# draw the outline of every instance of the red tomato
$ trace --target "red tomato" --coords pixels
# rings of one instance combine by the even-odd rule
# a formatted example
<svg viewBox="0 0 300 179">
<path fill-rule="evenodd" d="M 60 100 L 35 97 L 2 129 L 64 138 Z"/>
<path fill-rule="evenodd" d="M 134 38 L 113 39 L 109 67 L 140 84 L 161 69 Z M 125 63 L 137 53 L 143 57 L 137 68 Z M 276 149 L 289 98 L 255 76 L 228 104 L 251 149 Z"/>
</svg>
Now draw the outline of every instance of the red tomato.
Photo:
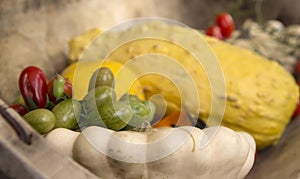
<svg viewBox="0 0 300 179">
<path fill-rule="evenodd" d="M 211 27 L 207 28 L 206 33 L 208 35 L 219 39 L 222 40 L 223 38 L 220 28 L 217 26 L 209 26 Z"/>
<path fill-rule="evenodd" d="M 216 18 L 216 23 L 220 28 L 222 34 L 224 38 L 227 38 L 231 36 L 232 32 L 233 32 L 235 27 L 233 19 L 230 14 L 224 12 L 224 13 L 219 14 Z"/>
<path fill-rule="evenodd" d="M 48 95 L 51 101 L 55 104 L 59 103 L 59 100 L 56 99 L 53 94 L 53 86 L 55 78 L 55 77 L 53 78 L 49 81 L 47 85 L 47 89 Z M 65 79 L 64 88 L 64 93 L 67 98 L 72 98 L 72 86 L 71 82 L 67 79 Z"/>
</svg>

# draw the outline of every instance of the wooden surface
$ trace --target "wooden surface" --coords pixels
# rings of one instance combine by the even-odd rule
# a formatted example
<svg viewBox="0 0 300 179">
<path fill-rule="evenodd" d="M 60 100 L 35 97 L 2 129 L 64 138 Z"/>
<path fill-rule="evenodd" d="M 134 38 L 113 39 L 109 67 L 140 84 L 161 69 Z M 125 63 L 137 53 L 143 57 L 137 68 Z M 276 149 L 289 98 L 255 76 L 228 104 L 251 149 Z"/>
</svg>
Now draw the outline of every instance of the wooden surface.
<svg viewBox="0 0 300 179">
<path fill-rule="evenodd" d="M 262 179 L 260 178 L 267 179 L 296 179 L 300 178 L 300 116 L 298 118 L 291 122 L 285 132 L 278 144 L 275 146 L 265 150 L 259 153 L 257 160 L 254 165 L 251 171 L 246 178 L 249 179 Z"/>
<path fill-rule="evenodd" d="M 60 178 L 64 179 L 69 178 L 78 178 L 82 179 L 91 178 L 97 178 L 96 176 L 66 156 L 60 154 L 55 150 L 45 141 L 41 135 L 32 130 L 30 126 L 12 109 L 7 109 L 7 111 L 24 130 L 24 135 L 30 136 L 30 145 L 21 140 L 12 126 L 6 121 L 7 116 L 4 117 L 2 111 L 0 117 L 0 178 L 18 178 L 22 179 L 47 178 Z M 0 98 L 0 106 L 2 109 L 7 107 Z"/>
</svg>

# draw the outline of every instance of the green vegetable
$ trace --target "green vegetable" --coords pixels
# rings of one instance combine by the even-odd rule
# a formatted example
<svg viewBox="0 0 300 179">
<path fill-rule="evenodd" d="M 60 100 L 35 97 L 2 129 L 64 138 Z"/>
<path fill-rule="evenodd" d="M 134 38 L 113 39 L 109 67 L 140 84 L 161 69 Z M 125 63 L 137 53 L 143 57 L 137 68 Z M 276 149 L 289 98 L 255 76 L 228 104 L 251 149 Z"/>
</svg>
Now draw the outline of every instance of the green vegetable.
<svg viewBox="0 0 300 179">
<path fill-rule="evenodd" d="M 82 129 L 82 127 L 93 126 L 99 126 L 111 129 L 116 131 L 120 130 L 126 126 L 132 118 L 133 117 L 133 113 L 130 107 L 124 103 L 117 101 L 112 104 L 108 103 L 104 105 L 98 106 L 97 106 L 92 110 L 88 111 L 85 116 L 80 118 L 80 122 L 79 125 Z"/>
<path fill-rule="evenodd" d="M 107 67 L 102 67 L 100 68 L 94 72 L 90 80 L 89 86 L 89 90 L 91 90 L 98 87 L 103 86 L 107 86 L 113 88 L 114 86 L 114 75 L 112 71 Z"/>
<path fill-rule="evenodd" d="M 83 106 L 84 112 L 83 110 L 83 115 L 80 119 L 79 127 L 84 127 L 94 125 L 99 126 L 103 126 L 103 124 L 101 121 L 98 111 L 98 107 L 99 107 L 105 104 L 108 105 L 109 103 L 110 107 L 115 100 L 116 102 L 116 96 L 115 91 L 111 88 L 106 86 L 102 86 L 94 89 L 88 92 L 88 94 L 84 97 L 83 102 Z"/>
<path fill-rule="evenodd" d="M 131 129 L 135 127 L 141 127 L 142 123 L 147 121 L 149 122 L 153 119 L 155 112 L 155 106 L 152 102 L 148 101 L 144 101 L 140 100 L 137 96 L 133 95 L 129 95 L 127 94 L 123 96 L 122 96 L 120 100 L 121 101 L 124 103 L 129 104 L 133 113 L 133 117 L 125 128 L 126 129 Z"/>
<path fill-rule="evenodd" d="M 111 88 L 107 86 L 100 86 L 102 87 L 98 87 L 88 92 L 88 94 L 84 97 L 83 101 L 84 101 L 86 105 L 86 109 L 96 108 L 95 107 L 96 105 L 99 106 L 103 104 L 110 103 L 111 103 L 116 100 L 116 96 L 115 91 Z"/>
<path fill-rule="evenodd" d="M 59 99 L 63 97 L 65 93 L 64 86 L 65 88 L 65 78 L 63 76 L 59 75 L 57 75 L 54 80 L 53 85 L 53 96 L 57 99 Z"/>
<path fill-rule="evenodd" d="M 81 112 L 81 105 L 77 100 L 67 99 L 69 100 L 65 100 L 56 105 L 52 110 L 52 111 L 56 118 L 55 128 L 60 128 L 75 129 L 77 126 L 77 118 L 78 120 Z"/>
<path fill-rule="evenodd" d="M 55 125 L 56 120 L 55 116 L 50 110 L 46 109 L 37 109 L 33 110 L 24 115 L 23 117 L 35 130 L 41 134 L 43 134 L 47 133 L 53 129 Z"/>
<path fill-rule="evenodd" d="M 88 92 L 88 93 L 83 100 L 83 106 L 84 112 L 83 110 L 83 115 L 80 119 L 79 127 L 83 127 L 90 126 L 92 125 L 105 127 L 105 125 L 102 120 L 100 115 L 99 108 L 100 108 L 105 105 L 105 106 L 109 106 L 113 109 L 113 104 L 116 100 L 116 96 L 115 91 L 111 88 L 107 86 L 102 86 L 94 89 Z"/>
<path fill-rule="evenodd" d="M 109 105 L 105 105 L 98 107 L 98 112 L 104 125 L 100 125 L 103 127 L 106 127 L 113 130 L 117 131 L 120 130 L 126 126 L 132 118 L 133 116 L 133 112 L 130 107 L 130 106 L 126 104 L 119 101 L 116 101 L 113 105 L 107 104 Z"/>
</svg>

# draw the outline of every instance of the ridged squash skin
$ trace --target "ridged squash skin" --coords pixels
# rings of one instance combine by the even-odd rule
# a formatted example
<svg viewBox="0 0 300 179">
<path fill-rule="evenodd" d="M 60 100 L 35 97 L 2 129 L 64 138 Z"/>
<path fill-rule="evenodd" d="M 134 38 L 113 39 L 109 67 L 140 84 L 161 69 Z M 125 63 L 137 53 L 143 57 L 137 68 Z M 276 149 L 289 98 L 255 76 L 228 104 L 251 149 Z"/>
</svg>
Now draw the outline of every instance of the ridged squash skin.
<svg viewBox="0 0 300 179">
<path fill-rule="evenodd" d="M 256 142 L 258 150 L 276 144 L 288 124 L 294 110 L 299 97 L 299 89 L 292 75 L 276 62 L 267 59 L 253 52 L 227 43 L 213 38 L 207 37 L 197 32 L 199 39 L 203 38 L 206 40 L 202 40 L 188 38 L 188 34 L 191 33 L 191 29 L 177 26 L 169 25 L 159 22 L 137 25 L 121 32 L 109 32 L 107 38 L 102 39 L 102 43 L 113 46 L 115 41 L 121 41 L 122 38 L 135 37 L 139 33 L 164 36 L 170 36 L 172 33 L 172 38 L 189 45 L 186 48 L 168 41 L 152 38 L 147 38 L 130 41 L 118 47 L 107 57 L 103 53 L 99 52 L 93 54 L 100 58 L 107 58 L 124 64 L 129 61 L 138 56 L 148 54 L 160 54 L 168 56 L 172 58 L 185 68 L 193 79 L 197 89 L 197 93 L 188 95 L 198 97 L 201 103 L 201 106 L 191 103 L 187 108 L 192 112 L 199 111 L 199 117 L 207 121 L 211 111 L 212 99 L 221 104 L 225 101 L 225 112 L 218 115 L 223 115 L 222 125 L 238 131 L 243 131 L 247 132 L 253 136 Z M 178 89 L 175 84 L 165 77 L 156 74 L 140 77 L 139 81 L 142 85 L 147 98 L 154 94 L 160 94 L 165 98 L 168 103 L 168 112 L 170 113 L 180 109 L 181 105 L 180 95 Z M 207 74 L 201 65 L 199 65 L 192 54 L 188 53 L 186 49 L 192 48 L 197 49 L 197 53 L 202 54 L 201 60 L 210 60 L 214 56 L 209 54 L 206 41 L 217 58 L 224 78 L 218 79 L 213 83 L 220 84 L 224 83 L 226 90 L 217 94 L 217 96 L 212 96 L 211 84 L 207 75 L 214 75 L 212 74 Z M 160 65 L 167 69 L 168 65 L 162 60 Z M 96 38 L 91 45 L 95 47 L 98 43 Z M 139 69 L 146 70 L 146 66 L 139 66 Z M 179 74 L 174 69 L 174 75 Z M 181 78 L 181 83 L 186 83 Z"/>
<path fill-rule="evenodd" d="M 242 130 L 251 134 L 255 139 L 257 144 L 257 148 L 260 149 L 276 144 L 278 140 L 281 136 L 290 120 L 299 98 L 299 89 L 292 75 L 276 62 L 264 58 L 252 52 L 211 38 L 206 38 L 211 47 L 218 57 L 223 70 L 226 82 L 227 96 L 226 108 L 222 124 L 235 130 Z"/>
<path fill-rule="evenodd" d="M 241 179 L 245 177 L 252 167 L 254 162 L 255 148 L 255 143 L 252 137 L 248 134 L 244 132 L 237 132 L 225 127 L 211 127 L 203 130 L 190 126 L 183 126 L 176 128 L 166 127 L 156 128 L 151 131 L 146 132 L 124 131 L 120 131 L 116 132 L 105 128 L 93 126 L 84 129 L 74 142 L 73 153 L 73 159 L 101 178 L 185 178 L 201 178 L 205 179 L 218 178 L 232 178 Z"/>
</svg>

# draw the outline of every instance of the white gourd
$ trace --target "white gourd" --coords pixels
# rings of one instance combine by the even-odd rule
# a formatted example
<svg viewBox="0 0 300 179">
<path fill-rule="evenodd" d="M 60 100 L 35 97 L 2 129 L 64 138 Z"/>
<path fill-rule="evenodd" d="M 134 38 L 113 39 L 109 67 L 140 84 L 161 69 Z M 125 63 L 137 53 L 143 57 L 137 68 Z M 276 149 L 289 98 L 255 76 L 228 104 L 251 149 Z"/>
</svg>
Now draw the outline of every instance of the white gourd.
<svg viewBox="0 0 300 179">
<path fill-rule="evenodd" d="M 93 126 L 84 129 L 74 143 L 73 154 L 74 160 L 78 162 L 100 177 L 107 178 L 244 178 L 253 166 L 256 148 L 254 140 L 249 134 L 242 132 L 237 132 L 225 127 L 211 127 L 203 130 L 190 126 L 174 128 L 169 127 L 155 128 L 150 132 L 121 131 L 117 132 L 99 127 Z"/>
<path fill-rule="evenodd" d="M 45 138 L 56 150 L 62 154 L 66 155 L 72 158 L 73 154 L 73 145 L 78 136 L 79 136 L 80 132 L 76 132 L 68 129 L 62 128 L 57 128 L 53 130 L 46 135 Z"/>
</svg>

